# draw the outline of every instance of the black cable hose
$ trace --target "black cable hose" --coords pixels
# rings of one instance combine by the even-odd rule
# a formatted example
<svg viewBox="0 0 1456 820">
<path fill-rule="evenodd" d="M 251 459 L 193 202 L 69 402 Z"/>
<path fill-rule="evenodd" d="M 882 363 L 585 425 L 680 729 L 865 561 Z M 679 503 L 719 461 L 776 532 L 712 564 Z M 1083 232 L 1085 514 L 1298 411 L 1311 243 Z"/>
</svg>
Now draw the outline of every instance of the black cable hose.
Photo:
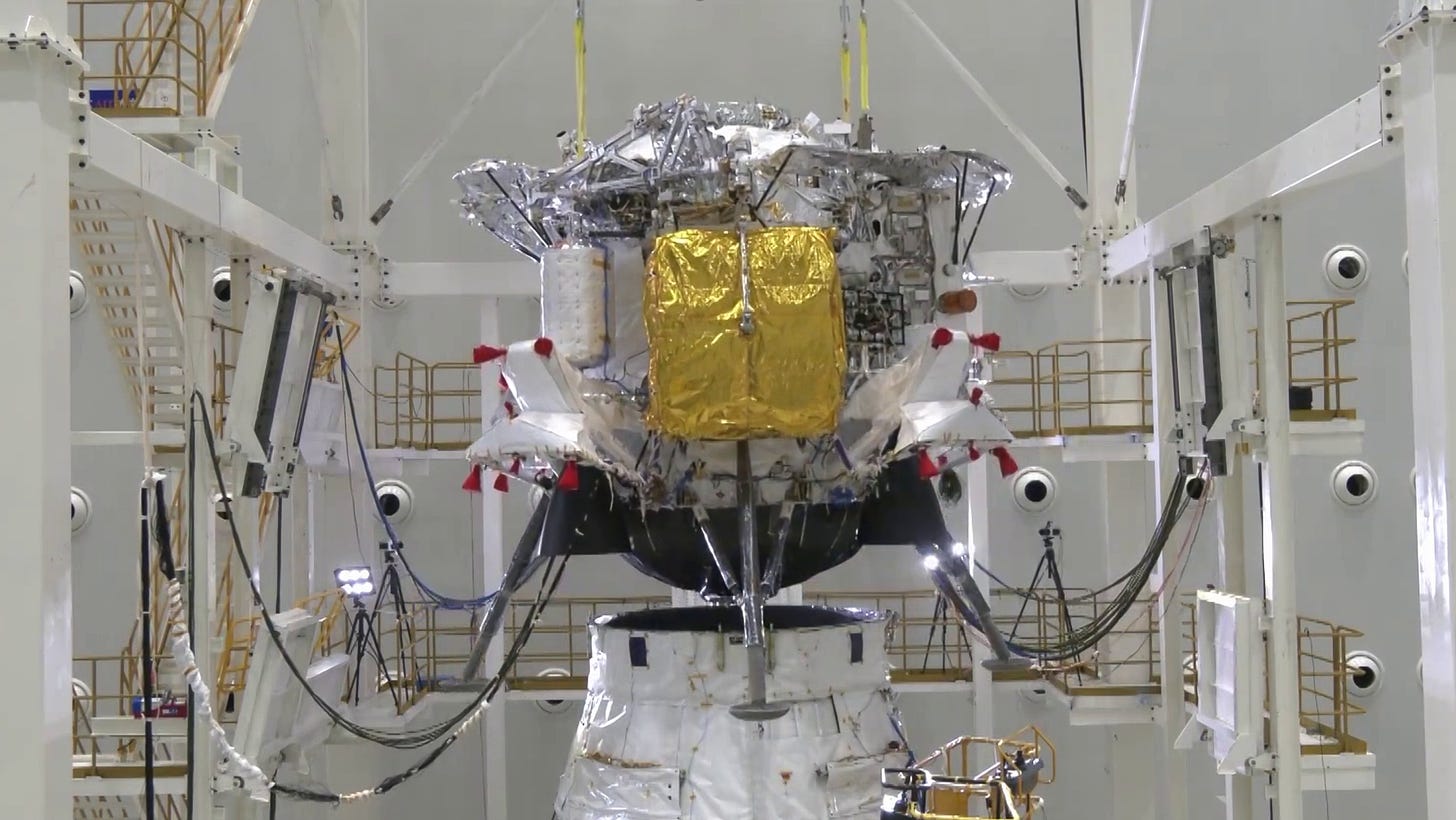
<svg viewBox="0 0 1456 820">
<path fill-rule="evenodd" d="M 311 700 L 337 725 L 350 734 L 378 745 L 399 749 L 411 749 L 424 747 L 444 737 L 486 699 L 484 693 L 461 711 L 447 720 L 423 730 L 403 732 L 374 730 L 351 721 L 312 688 L 304 673 L 284 647 L 282 637 L 253 578 L 253 569 L 244 551 L 236 517 L 232 511 L 232 500 L 224 482 L 209 414 L 205 406 L 206 398 L 200 391 L 194 391 L 192 401 L 196 407 L 216 482 L 220 491 L 235 555 L 247 578 L 250 596 L 258 609 L 266 632 L 281 654 L 286 666 Z"/>
<path fill-rule="evenodd" d="M 1093 619 L 1092 623 L 1054 641 L 1043 642 L 1039 645 L 1010 644 L 1014 652 L 1047 660 L 1069 660 L 1077 657 L 1094 647 L 1114 629 L 1135 605 L 1156 566 L 1173 531 L 1189 504 L 1184 492 L 1186 475 L 1180 472 L 1176 478 L 1153 536 L 1143 556 L 1133 570 L 1130 578 L 1110 607 Z"/>
<path fill-rule="evenodd" d="M 1077 603 L 1089 601 L 1122 585 L 1138 571 L 1139 563 L 1103 587 L 1075 596 L 1066 597 L 1067 603 Z M 976 569 L 985 574 L 999 588 L 1013 595 L 1029 600 L 1036 600 L 1036 596 L 1032 595 L 1029 591 L 1011 584 L 993 572 L 980 562 L 976 560 L 975 565 Z"/>
<path fill-rule="evenodd" d="M 482 695 L 482 699 L 487 700 L 495 696 L 505 681 L 505 674 L 514 665 L 530 634 L 541 609 L 552 598 L 559 584 L 567 562 L 564 558 L 556 568 L 554 575 L 550 572 L 543 576 L 541 588 L 528 616 L 526 624 L 519 632 L 496 675 L 491 679 Z M 426 770 L 442 756 L 444 752 L 458 740 L 459 735 L 451 734 L 443 742 L 406 770 L 385 778 L 369 791 L 376 795 L 384 794 Z M 338 796 L 332 793 L 312 790 L 275 783 L 271 793 L 306 802 L 338 803 Z"/>
<path fill-rule="evenodd" d="M 410 565 L 404 554 L 403 545 L 383 508 L 383 503 L 378 493 L 373 491 L 375 481 L 364 444 L 350 382 L 359 380 L 348 365 L 347 357 L 342 351 L 345 345 L 340 326 L 336 323 L 334 327 L 340 350 L 340 365 L 344 375 L 343 382 L 345 400 L 366 480 L 370 486 L 374 509 L 380 523 L 388 536 L 387 548 L 405 569 L 421 596 L 440 608 L 450 610 L 474 610 L 486 605 L 498 593 L 492 592 L 473 599 L 457 599 L 437 592 L 420 578 Z"/>
<path fill-rule="evenodd" d="M 195 539 L 191 537 L 196 529 L 196 476 L 195 428 L 191 425 L 192 409 L 189 405 L 189 425 L 187 441 L 187 488 L 186 505 L 188 537 L 187 541 L 186 580 L 187 609 L 186 613 L 189 647 L 195 651 L 196 610 L 195 606 L 196 572 L 196 548 Z M 187 769 L 186 792 L 187 820 L 194 820 L 197 801 L 194 772 L 197 728 L 196 697 L 189 685 L 186 693 L 188 709 L 186 729 L 186 757 Z M 169 542 L 165 547 L 170 560 L 171 546 Z"/>
<path fill-rule="evenodd" d="M 194 390 L 191 400 L 195 412 L 189 412 L 189 436 L 194 441 L 198 414 L 201 420 L 212 468 L 227 518 L 235 555 L 249 581 L 249 590 L 270 638 L 278 649 L 287 667 L 309 697 L 340 727 L 362 739 L 392 748 L 403 749 L 420 748 L 444 737 L 445 741 L 409 769 L 384 779 L 371 790 L 375 794 L 382 794 L 409 780 L 432 765 L 457 738 L 452 732 L 482 704 L 495 696 L 503 685 L 508 671 L 515 663 L 531 634 L 541 609 L 559 587 L 566 563 L 564 558 L 553 574 L 549 567 L 535 602 L 496 674 L 467 708 L 450 720 L 424 731 L 415 733 L 381 733 L 356 724 L 344 717 L 314 690 L 283 645 L 282 638 L 253 579 L 253 573 L 242 546 L 240 534 L 223 478 L 205 398 L 200 391 Z M 340 797 L 336 794 L 275 783 L 271 791 L 296 800 L 337 804 Z"/>
<path fill-rule="evenodd" d="M 1152 536 L 1141 558 L 1122 578 L 1126 580 L 1112 603 L 1085 625 L 1053 640 L 1034 643 L 1007 641 L 1007 646 L 1016 654 L 1045 661 L 1062 661 L 1075 659 L 1093 648 L 1113 630 L 1136 604 L 1158 562 L 1175 527 L 1192 502 L 1186 495 L 1187 473 L 1181 470 L 1175 478 Z M 984 630 L 980 624 L 972 622 L 973 627 Z"/>
<path fill-rule="evenodd" d="M 275 500 L 277 504 L 277 509 L 275 513 L 275 584 L 274 607 L 275 612 L 281 611 L 283 567 L 283 519 L 284 501 L 282 495 L 275 495 Z"/>
<path fill-rule="evenodd" d="M 152 669 L 153 663 L 151 619 L 151 542 L 148 488 L 143 486 L 140 497 L 140 574 L 142 665 L 142 698 L 141 717 L 144 722 L 143 750 L 145 815 L 148 820 L 154 820 L 156 789 L 154 732 L 152 711 L 154 691 Z"/>
</svg>

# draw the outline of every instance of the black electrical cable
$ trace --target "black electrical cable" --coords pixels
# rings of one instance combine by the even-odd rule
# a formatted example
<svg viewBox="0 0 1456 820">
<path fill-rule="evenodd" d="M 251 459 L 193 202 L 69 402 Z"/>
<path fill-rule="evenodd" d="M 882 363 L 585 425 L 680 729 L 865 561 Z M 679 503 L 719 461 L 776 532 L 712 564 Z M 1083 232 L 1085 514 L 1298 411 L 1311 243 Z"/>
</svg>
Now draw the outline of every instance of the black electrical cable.
<svg viewBox="0 0 1456 820">
<path fill-rule="evenodd" d="M 409 731 L 388 731 L 371 729 L 349 720 L 325 698 L 317 693 L 307 681 L 307 677 L 284 647 L 282 637 L 254 580 L 253 569 L 242 547 L 241 537 L 224 480 L 211 423 L 205 404 L 207 400 L 200 390 L 195 390 L 191 398 L 198 410 L 215 480 L 219 488 L 232 542 L 234 554 L 248 579 L 248 590 L 254 604 L 259 610 L 264 627 L 292 675 L 301 685 L 306 695 L 337 725 L 350 734 L 375 744 L 398 749 L 412 749 L 424 747 L 444 737 L 469 715 L 484 699 L 484 694 L 448 720 L 423 730 Z"/>
<path fill-rule="evenodd" d="M 1136 604 L 1168 542 L 1176 525 L 1186 511 L 1190 503 L 1185 491 L 1188 475 L 1180 470 L 1174 481 L 1153 534 L 1141 558 L 1125 576 L 1127 580 L 1112 602 L 1088 623 L 1052 640 L 1030 643 L 1007 641 L 1007 646 L 1017 654 L 1046 661 L 1058 661 L 1075 659 L 1094 647 L 1113 630 Z M 972 627 L 981 628 L 974 621 Z"/>
<path fill-rule="evenodd" d="M 565 559 L 552 573 L 549 568 L 543 579 L 541 589 L 525 623 L 496 674 L 477 698 L 454 719 L 418 733 L 384 733 L 371 730 L 349 721 L 315 692 L 282 644 L 282 639 L 253 579 L 253 573 L 244 551 L 235 516 L 231 510 L 231 499 L 226 490 L 210 420 L 204 404 L 207 399 L 195 389 L 190 400 L 197 412 L 189 415 L 189 435 L 193 435 L 200 415 L 214 475 L 220 491 L 235 554 L 249 580 L 249 590 L 261 616 L 265 629 L 279 650 L 286 665 L 309 697 L 340 727 L 363 739 L 394 748 L 420 748 L 443 737 L 445 741 L 408 770 L 386 778 L 370 791 L 375 794 L 383 794 L 415 776 L 433 764 L 457 738 L 452 732 L 482 704 L 496 695 L 504 684 L 506 674 L 516 661 L 532 631 L 541 609 L 559 586 L 565 566 Z M 338 803 L 338 795 L 274 783 L 273 791 L 287 797 L 311 802 Z M 416 743 L 423 736 L 431 739 Z"/>
<path fill-rule="evenodd" d="M 1089 591 L 1079 595 L 1066 597 L 1068 603 L 1080 603 L 1093 600 L 1104 594 L 1120 587 L 1139 570 L 1140 562 L 1101 588 Z M 975 565 L 976 569 L 983 573 L 1002 590 L 1014 596 L 1034 601 L 1037 597 L 1024 588 L 1011 584 L 990 570 L 982 562 L 976 561 Z"/>
<path fill-rule="evenodd" d="M 196 539 L 191 536 L 196 532 L 196 468 L 195 429 L 192 423 L 193 409 L 189 404 L 189 418 L 186 472 L 187 477 L 186 518 L 187 533 L 186 586 L 187 607 L 186 616 L 189 646 L 195 651 L 196 617 L 195 597 L 196 581 Z M 187 820 L 194 820 L 197 801 L 194 772 L 196 743 L 196 697 L 189 685 L 187 689 L 186 759 L 187 765 L 186 796 Z M 167 553 L 171 553 L 170 544 Z"/>
<path fill-rule="evenodd" d="M 488 604 L 498 592 L 492 592 L 473 599 L 461 599 L 450 597 L 436 591 L 423 580 L 413 569 L 401 548 L 403 545 L 383 508 L 381 498 L 371 490 L 375 485 L 373 473 L 363 441 L 355 403 L 350 385 L 351 380 L 357 381 L 357 377 L 349 366 L 346 357 L 343 353 L 344 342 L 339 326 L 335 324 L 340 350 L 340 365 L 344 375 L 344 390 L 345 400 L 366 479 L 370 487 L 375 513 L 388 537 L 386 548 L 402 565 L 423 598 L 439 608 L 451 610 L 476 610 Z"/>
<path fill-rule="evenodd" d="M 1073 0 L 1074 8 L 1074 19 L 1081 114 L 1082 137 L 1084 160 L 1084 173 L 1087 178 L 1087 184 L 1091 186 L 1088 124 L 1085 73 L 1085 65 L 1082 38 L 1082 28 L 1080 10 L 1081 0 Z"/>
<path fill-rule="evenodd" d="M 1047 660 L 1070 660 L 1093 648 L 1116 627 L 1136 603 L 1153 572 L 1177 522 L 1189 506 L 1184 491 L 1186 475 L 1180 472 L 1175 481 L 1165 508 L 1146 551 L 1136 566 L 1132 576 L 1109 608 L 1100 613 L 1090 624 L 1054 641 L 1047 641 L 1037 645 L 1007 644 L 1019 653 Z"/>
<path fill-rule="evenodd" d="M 167 512 L 168 505 L 162 480 L 155 484 L 153 524 L 154 541 L 159 547 L 157 559 L 158 569 L 168 581 L 175 580 L 176 570 L 174 558 L 171 552 L 171 530 Z"/>
<path fill-rule="evenodd" d="M 144 735 L 143 744 L 145 817 L 149 820 L 155 820 L 155 799 L 156 795 L 153 708 L 154 689 L 152 669 L 154 661 L 152 649 L 151 608 L 151 540 L 149 508 L 149 489 L 144 483 L 140 497 L 140 552 L 141 630 L 142 652 L 142 702 L 140 716 L 144 723 Z"/>
<path fill-rule="evenodd" d="M 282 611 L 282 604 L 283 552 L 283 523 L 284 497 L 280 495 L 275 495 L 274 499 L 276 503 L 275 518 L 275 585 L 274 612 Z"/>
<path fill-rule="evenodd" d="M 496 674 L 489 682 L 481 698 L 487 700 L 494 697 L 503 685 L 507 671 L 514 665 L 532 630 L 541 610 L 554 594 L 559 585 L 566 563 L 564 558 L 553 574 L 550 570 L 543 576 L 541 588 L 527 617 L 526 624 L 518 633 L 514 642 Z M 439 745 L 408 769 L 386 778 L 369 791 L 376 795 L 382 795 L 424 771 L 440 758 L 444 752 L 458 740 L 459 735 L 451 734 Z M 337 803 L 337 796 L 331 793 L 316 791 L 274 783 L 273 793 L 307 802 Z"/>
<path fill-rule="evenodd" d="M 951 250 L 952 256 L 951 261 L 952 265 L 960 264 L 960 233 L 968 208 L 964 200 L 966 183 L 969 175 L 969 157 L 962 162 L 962 168 L 958 169 L 956 180 L 956 217 L 953 230 Z"/>
<path fill-rule="evenodd" d="M 970 235 L 960 255 L 962 261 L 968 262 L 970 251 L 977 237 L 989 205 L 997 190 L 997 179 L 993 176 L 987 191 L 985 200 L 982 204 Z"/>
<path fill-rule="evenodd" d="M 410 769 L 387 778 L 370 791 L 375 794 L 383 794 L 412 778 L 432 765 L 457 738 L 452 732 L 482 704 L 495 696 L 504 684 L 506 674 L 516 661 L 532 631 L 541 609 L 558 587 L 565 567 L 564 559 L 547 588 L 546 578 L 551 576 L 550 569 L 543 578 L 542 591 L 497 673 L 478 697 L 455 718 L 421 733 L 386 733 L 373 731 L 347 720 L 315 693 L 282 645 L 282 640 L 255 584 L 251 567 L 243 550 L 235 516 L 231 513 L 231 498 L 226 492 L 211 426 L 201 392 L 195 390 L 191 401 L 201 415 L 214 475 L 220 489 L 235 553 L 249 581 L 249 589 L 270 638 L 281 652 L 286 665 L 312 700 L 342 728 L 363 739 L 394 748 L 419 748 L 444 736 L 445 741 Z M 296 800 L 337 804 L 339 795 L 274 783 L 273 791 Z M 196 416 L 191 417 L 190 427 L 195 430 Z"/>
</svg>

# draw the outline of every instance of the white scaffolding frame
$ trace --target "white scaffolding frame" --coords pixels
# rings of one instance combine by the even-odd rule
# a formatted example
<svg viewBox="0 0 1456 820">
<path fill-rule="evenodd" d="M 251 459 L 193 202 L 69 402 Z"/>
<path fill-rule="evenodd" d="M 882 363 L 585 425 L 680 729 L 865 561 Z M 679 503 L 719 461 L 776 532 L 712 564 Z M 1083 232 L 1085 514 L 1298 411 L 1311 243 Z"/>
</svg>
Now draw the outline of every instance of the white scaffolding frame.
<svg viewBox="0 0 1456 820">
<path fill-rule="evenodd" d="M 1079 249 L 975 254 L 973 266 L 1001 274 L 1010 284 L 1072 286 L 1081 282 L 1086 257 L 1101 258 L 1102 278 L 1147 280 L 1152 269 L 1169 263 L 1173 251 L 1213 225 L 1225 231 L 1260 224 L 1261 273 L 1279 268 L 1277 215 L 1282 202 L 1326 183 L 1381 166 L 1405 153 L 1412 301 L 1413 362 L 1425 378 L 1415 386 L 1421 589 L 1427 735 L 1427 794 L 1432 818 L 1456 802 L 1456 780 L 1445 776 L 1444 766 L 1456 757 L 1456 566 L 1447 557 L 1456 538 L 1456 519 L 1446 514 L 1456 500 L 1456 483 L 1446 480 L 1456 467 L 1456 376 L 1447 376 L 1447 365 L 1456 366 L 1456 331 L 1446 332 L 1443 319 L 1456 311 L 1456 282 L 1456 196 L 1456 160 L 1438 139 L 1448 124 L 1456 133 L 1456 39 L 1451 38 L 1454 2 L 1420 4 L 1400 0 L 1406 21 L 1386 36 L 1403 65 L 1385 67 L 1380 84 L 1181 203 L 1122 234 L 1119 225 L 1092 226 Z M 86 115 L 84 101 L 72 97 L 70 163 L 70 183 L 87 190 L 128 195 L 144 212 L 231 255 L 306 272 L 333 286 L 372 299 L 385 279 L 394 296 L 485 296 L 482 330 L 490 333 L 497 298 L 538 294 L 539 281 L 532 263 L 397 263 L 384 265 L 377 280 L 362 279 L 340 243 L 367 250 L 371 231 L 360 222 L 340 231 L 336 245 L 321 242 L 102 117 Z M 1298 738 L 1290 755 L 1289 710 L 1276 693 L 1298 673 L 1276 646 L 1275 750 L 1282 820 L 1300 817 Z M 1276 575 L 1272 591 L 1275 630 L 1293 616 L 1292 548 L 1279 513 L 1287 497 L 1277 479 L 1267 485 L 1266 540 Z M 59 817 L 51 805 L 56 779 L 49 776 L 16 784 L 24 816 Z M 1288 429 L 1265 418 L 1263 446 L 1271 465 L 1288 464 Z M 27 269 L 46 259 L 45 239 L 2 229 Z M 68 417 L 69 395 L 39 390 L 27 402 L 38 415 Z M 48 535 L 59 526 L 47 505 L 36 503 L 19 511 L 28 528 Z M 344 146 L 350 158 L 331 157 L 333 167 L 368 169 L 367 139 Z M 56 105 L 41 97 L 59 84 L 36 82 L 32 99 L 0 93 L 0 104 Z M 54 0 L 0 0 L 0 11 L 11 19 L 31 8 L 57 6 Z M 1266 390 L 1277 396 L 1288 374 L 1277 372 L 1275 356 L 1266 356 Z M 1182 701 L 1181 684 L 1164 671 L 1165 709 Z M 1282 269 L 1263 293 L 1282 310 Z M 42 610 L 22 612 L 26 625 L 55 627 Z M 1156 347 L 1163 330 L 1152 299 L 1149 327 Z M 330 118 L 335 128 L 360 117 L 352 108 Z M 352 75 L 337 65 L 323 76 L 348 81 Z M 41 69 L 5 65 L 0 71 L 28 75 Z M 1089 87 L 1115 101 L 1105 82 L 1099 88 L 1095 71 Z M 367 205 L 367 191 L 349 191 L 349 199 Z M 499 553 L 499 533 L 487 539 L 488 553 Z M 359 40 L 349 60 L 366 62 Z M 492 790 L 496 807 L 504 806 L 504 790 Z M 326 41 L 348 26 L 326 26 Z M 60 127 L 37 118 L 31 130 Z M 27 702 L 37 700 L 32 687 L 17 694 Z M 1173 793 L 1171 803 L 1186 806 L 1186 793 Z M 27 290 L 11 294 L 19 299 L 41 298 Z M 64 185 L 65 180 L 46 178 L 42 186 Z M 70 662 L 46 655 L 47 663 Z M 349 36 L 363 38 L 360 25 Z"/>
</svg>

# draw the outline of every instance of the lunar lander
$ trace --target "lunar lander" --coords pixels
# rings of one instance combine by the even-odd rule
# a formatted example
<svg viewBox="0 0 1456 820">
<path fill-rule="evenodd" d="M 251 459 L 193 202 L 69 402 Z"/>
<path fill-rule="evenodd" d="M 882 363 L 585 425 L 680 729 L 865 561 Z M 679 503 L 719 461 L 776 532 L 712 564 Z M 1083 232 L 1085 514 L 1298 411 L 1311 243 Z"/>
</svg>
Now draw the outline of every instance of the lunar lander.
<svg viewBox="0 0 1456 820">
<path fill-rule="evenodd" d="M 639 812 L 693 805 L 687 816 L 857 816 L 878 806 L 879 770 L 904 763 L 907 751 L 889 691 L 881 614 L 765 604 L 766 599 L 870 548 L 911 547 L 965 624 L 986 634 L 999 665 L 1021 665 L 991 623 L 985 598 L 972 579 L 969 551 L 948 532 L 933 479 L 986 453 L 1011 474 L 1010 434 L 985 390 L 996 334 L 975 335 L 952 326 L 977 303 L 974 287 L 988 280 L 967 263 L 987 204 L 1012 183 L 1008 169 L 985 154 L 935 147 L 896 153 L 875 148 L 869 126 L 796 118 L 769 104 L 708 103 L 687 97 L 636 108 L 626 128 L 599 144 L 562 134 L 563 165 L 549 170 L 485 159 L 459 173 L 465 217 L 541 265 L 543 335 L 502 348 L 477 348 L 477 362 L 500 362 L 503 410 L 467 454 L 500 488 L 522 481 L 546 489 L 482 625 L 465 678 L 474 678 L 510 597 L 549 556 L 620 553 L 646 575 L 699 594 L 708 606 L 615 616 L 596 623 L 588 703 L 557 803 L 558 817 L 584 817 L 647 800 Z M 856 716 L 874 710 L 882 721 L 841 720 L 851 694 Z M 672 772 L 705 772 L 680 782 Z M 690 744 L 683 732 L 713 739 Z"/>
</svg>

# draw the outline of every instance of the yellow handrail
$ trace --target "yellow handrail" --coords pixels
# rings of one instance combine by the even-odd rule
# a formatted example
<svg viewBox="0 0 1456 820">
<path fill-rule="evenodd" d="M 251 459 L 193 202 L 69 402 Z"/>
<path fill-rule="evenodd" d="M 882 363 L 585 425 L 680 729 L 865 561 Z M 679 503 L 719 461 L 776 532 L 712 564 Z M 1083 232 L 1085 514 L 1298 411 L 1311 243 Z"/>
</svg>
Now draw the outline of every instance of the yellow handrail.
<svg viewBox="0 0 1456 820">
<path fill-rule="evenodd" d="M 82 80 L 90 92 L 107 91 L 109 99 L 93 93 L 93 105 L 101 111 L 131 115 L 210 116 L 213 93 L 237 55 L 245 25 L 256 0 L 69 0 L 72 34 L 92 68 Z"/>
</svg>

